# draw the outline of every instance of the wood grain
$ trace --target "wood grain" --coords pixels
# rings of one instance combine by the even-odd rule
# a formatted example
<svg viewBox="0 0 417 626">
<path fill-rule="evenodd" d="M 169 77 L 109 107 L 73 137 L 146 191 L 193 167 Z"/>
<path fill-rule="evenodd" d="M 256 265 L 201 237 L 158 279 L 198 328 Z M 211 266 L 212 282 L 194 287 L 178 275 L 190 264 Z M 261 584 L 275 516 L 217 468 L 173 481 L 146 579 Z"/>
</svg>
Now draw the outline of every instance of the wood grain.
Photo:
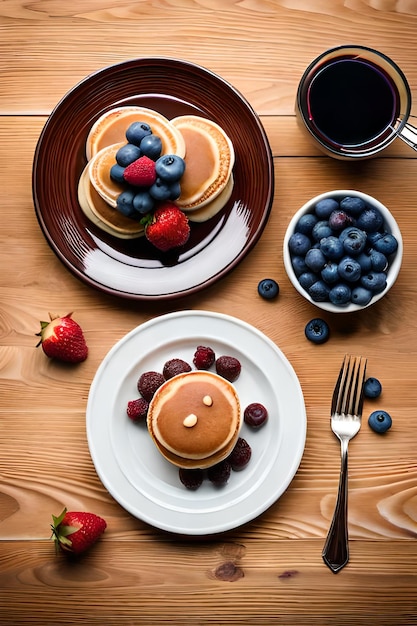
<svg viewBox="0 0 417 626">
<path fill-rule="evenodd" d="M 414 53 L 417 30 L 417 9 L 413 0 L 186 0 L 76 0 L 72 2 L 3 0 L 0 4 L 0 263 L 0 624 L 56 626 L 65 624 L 112 625 L 208 624 L 358 625 L 399 626 L 416 624 L 417 484 L 415 429 L 417 362 L 417 300 L 416 153 L 398 140 L 377 159 L 353 164 L 335 161 L 323 156 L 300 131 L 293 112 L 298 80 L 308 62 L 327 47 L 353 41 L 378 48 L 399 62 L 416 94 L 417 60 Z M 232 273 L 199 294 L 164 303 L 133 303 L 100 293 L 73 277 L 50 249 L 35 217 L 31 187 L 32 163 L 36 144 L 49 113 L 70 88 L 95 70 L 126 59 L 148 55 L 177 57 L 205 66 L 231 82 L 250 101 L 266 129 L 274 159 L 275 193 L 270 219 L 257 245 Z M 85 412 L 90 385 L 103 358 L 118 340 L 139 324 L 163 313 L 189 309 L 216 311 L 239 317 L 268 335 L 288 357 L 301 383 L 308 418 L 306 447 L 298 472 L 284 495 L 259 518 L 224 535 L 192 540 L 164 533 L 129 515 L 108 493 L 97 476 L 87 445 Z M 324 315 L 331 327 L 331 341 L 319 347 L 304 340 L 304 325 L 319 311 L 300 298 L 286 278 L 281 251 L 286 227 L 293 213 L 311 196 L 335 188 L 358 189 L 375 196 L 392 210 L 405 238 L 403 265 L 395 286 L 383 300 L 357 315 Z M 321 551 L 333 511 L 339 477 L 340 447 L 329 426 L 330 398 L 344 352 L 366 354 L 369 374 L 382 380 L 383 394 L 377 401 L 366 400 L 362 429 L 349 448 L 349 522 L 352 560 L 336 577 L 322 564 Z M 56 556 L 50 537 L 51 513 L 58 514 L 64 506 L 97 512 L 109 523 L 101 541 L 79 561 Z M 88 360 L 74 368 L 48 360 L 36 346 L 40 320 L 52 312 L 73 312 L 83 329 L 90 349 Z M 384 436 L 377 436 L 365 423 L 370 412 L 379 407 L 391 412 L 394 427 Z M 280 297 L 272 303 L 257 297 L 257 282 L 268 275 L 280 283 Z"/>
</svg>

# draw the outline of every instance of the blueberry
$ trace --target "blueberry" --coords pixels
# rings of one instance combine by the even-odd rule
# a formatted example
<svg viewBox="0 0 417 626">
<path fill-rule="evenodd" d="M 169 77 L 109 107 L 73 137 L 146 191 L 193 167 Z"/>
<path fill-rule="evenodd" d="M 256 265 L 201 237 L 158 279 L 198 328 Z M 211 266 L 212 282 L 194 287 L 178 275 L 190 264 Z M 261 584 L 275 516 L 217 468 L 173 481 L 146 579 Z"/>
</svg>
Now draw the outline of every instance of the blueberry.
<svg viewBox="0 0 417 626">
<path fill-rule="evenodd" d="M 122 167 L 126 167 L 133 162 L 138 159 L 141 155 L 141 151 L 139 147 L 130 143 L 127 143 L 118 150 L 115 157 L 118 164 Z"/>
<path fill-rule="evenodd" d="M 116 163 L 111 167 L 110 172 L 110 178 L 114 181 L 118 183 L 125 183 L 123 175 L 125 168 Z"/>
<path fill-rule="evenodd" d="M 323 343 L 327 341 L 329 337 L 330 331 L 329 327 L 326 321 L 320 318 L 315 318 L 310 320 L 305 327 L 305 334 L 306 338 L 314 343 L 319 344 Z"/>
<path fill-rule="evenodd" d="M 144 137 L 152 134 L 151 127 L 146 123 L 138 121 L 139 122 L 133 122 L 128 128 L 126 132 L 126 137 L 129 142 L 134 145 L 139 147 L 141 142 Z"/>
<path fill-rule="evenodd" d="M 383 225 L 383 217 L 381 213 L 377 208 L 373 207 L 368 207 L 358 216 L 356 224 L 357 227 L 367 232 L 371 232 L 378 231 Z"/>
<path fill-rule="evenodd" d="M 316 302 L 323 302 L 328 301 L 328 298 L 330 289 L 328 285 L 324 281 L 320 279 L 313 283 L 308 290 L 310 297 Z"/>
<path fill-rule="evenodd" d="M 361 268 L 362 273 L 366 273 L 370 271 L 372 269 L 372 265 L 370 253 L 369 253 L 365 251 L 361 253 L 356 257 L 355 257 Z"/>
<path fill-rule="evenodd" d="M 154 200 L 146 190 L 136 192 L 136 193 L 133 199 L 133 206 L 136 211 L 142 215 L 146 214 L 153 210 L 154 206 Z"/>
<path fill-rule="evenodd" d="M 340 201 L 340 208 L 342 209 L 351 215 L 356 217 L 362 213 L 366 207 L 365 202 L 361 198 L 357 197 L 346 197 Z"/>
<path fill-rule="evenodd" d="M 160 157 L 162 149 L 162 141 L 158 136 L 151 134 L 152 135 L 147 135 L 142 139 L 140 143 L 140 147 L 142 154 L 155 161 Z"/>
<path fill-rule="evenodd" d="M 380 433 L 385 433 L 392 425 L 392 419 L 390 415 L 386 411 L 382 410 L 378 410 L 371 413 L 368 419 L 368 424 L 375 432 Z"/>
<path fill-rule="evenodd" d="M 362 286 L 368 289 L 374 293 L 381 293 L 386 287 L 386 274 L 383 272 L 370 272 L 361 276 L 360 281 Z"/>
<path fill-rule="evenodd" d="M 334 284 L 339 280 L 338 265 L 337 263 L 330 261 L 324 267 L 321 272 L 321 276 L 324 281 L 328 284 Z"/>
<path fill-rule="evenodd" d="M 312 233 L 312 237 L 314 241 L 319 242 L 324 238 L 328 237 L 333 234 L 333 232 L 329 225 L 327 220 L 322 220 L 317 222 L 313 228 Z"/>
<path fill-rule="evenodd" d="M 374 294 L 370 290 L 365 288 L 359 285 L 352 289 L 351 297 L 351 301 L 355 304 L 362 306 L 366 306 L 371 300 Z"/>
<path fill-rule="evenodd" d="M 292 234 L 289 240 L 288 244 L 290 252 L 295 255 L 299 255 L 304 256 L 311 247 L 311 242 L 309 238 L 304 234 L 300 232 L 295 232 L 297 233 Z"/>
<path fill-rule="evenodd" d="M 317 275 L 312 272 L 308 271 L 301 274 L 298 279 L 300 286 L 306 290 L 308 290 L 317 280 Z"/>
<path fill-rule="evenodd" d="M 380 239 L 381 239 L 383 235 L 384 234 L 378 231 L 374 231 L 376 232 L 368 232 L 367 235 L 367 244 L 371 247 L 375 247 L 376 242 Z"/>
<path fill-rule="evenodd" d="M 339 306 L 344 305 L 350 302 L 351 298 L 351 291 L 350 287 L 343 283 L 339 283 L 330 289 L 329 298 L 330 302 L 334 304 Z"/>
<path fill-rule="evenodd" d="M 353 255 L 357 255 L 364 251 L 366 244 L 367 240 L 366 233 L 358 228 L 353 226 L 345 229 L 340 233 L 340 241 L 342 242 L 344 249 L 347 254 Z"/>
<path fill-rule="evenodd" d="M 369 377 L 364 384 L 364 393 L 365 397 L 370 398 L 376 398 L 380 396 L 382 391 L 382 386 L 379 380 L 373 377 Z"/>
<path fill-rule="evenodd" d="M 387 269 L 388 264 L 387 257 L 383 253 L 376 250 L 371 250 L 370 254 L 371 266 L 371 270 L 377 272 L 381 272 Z"/>
<path fill-rule="evenodd" d="M 343 256 L 344 252 L 344 248 L 342 243 L 337 236 L 330 235 L 330 236 L 323 238 L 320 242 L 320 248 L 323 253 L 328 259 L 335 260 L 339 259 Z"/>
<path fill-rule="evenodd" d="M 386 255 L 392 254 L 397 251 L 398 246 L 398 242 L 394 235 L 389 233 L 385 233 L 375 242 L 374 246 L 376 250 Z"/>
<path fill-rule="evenodd" d="M 164 155 L 157 159 L 155 166 L 157 176 L 161 178 L 164 182 L 173 183 L 179 181 L 184 173 L 185 169 L 185 162 L 182 158 L 177 155 Z"/>
<path fill-rule="evenodd" d="M 305 262 L 305 258 L 304 256 L 294 255 L 296 256 L 292 256 L 291 261 L 294 272 L 298 278 L 302 273 L 309 271 L 308 270 L 308 268 Z"/>
<path fill-rule="evenodd" d="M 258 285 L 258 292 L 260 296 L 266 299 L 273 299 L 278 295 L 279 291 L 279 285 L 275 280 L 267 278 L 260 281 Z"/>
<path fill-rule="evenodd" d="M 327 220 L 332 212 L 339 209 L 339 203 L 335 199 L 329 198 L 321 200 L 315 205 L 315 212 L 319 220 Z"/>
<path fill-rule="evenodd" d="M 122 214 L 127 217 L 133 217 L 138 215 L 133 205 L 134 192 L 128 190 L 121 193 L 118 197 L 116 202 L 117 206 L 117 210 Z"/>
<path fill-rule="evenodd" d="M 341 210 L 334 210 L 330 215 L 328 221 L 330 227 L 335 231 L 341 231 L 345 228 L 352 225 L 353 221 L 352 217 L 348 215 L 345 211 Z"/>
<path fill-rule="evenodd" d="M 361 267 L 359 263 L 354 259 L 346 256 L 341 259 L 338 265 L 338 272 L 341 278 L 351 283 L 356 282 L 361 276 Z"/>
<path fill-rule="evenodd" d="M 158 201 L 162 201 L 169 200 L 171 195 L 171 188 L 169 184 L 165 183 L 158 177 L 155 182 L 149 189 L 150 194 L 154 200 Z"/>
<path fill-rule="evenodd" d="M 307 213 L 300 217 L 300 218 L 296 224 L 294 231 L 296 232 L 300 232 L 308 236 L 311 234 L 313 228 L 318 220 L 317 216 L 311 213 Z"/>
<path fill-rule="evenodd" d="M 314 272 L 320 272 L 323 268 L 326 263 L 326 259 L 322 251 L 318 248 L 311 248 L 307 253 L 305 257 L 305 262 L 308 267 Z"/>
<path fill-rule="evenodd" d="M 178 199 L 181 193 L 181 187 L 179 181 L 172 183 L 168 186 L 170 191 L 169 200 L 175 201 L 174 200 Z"/>
</svg>

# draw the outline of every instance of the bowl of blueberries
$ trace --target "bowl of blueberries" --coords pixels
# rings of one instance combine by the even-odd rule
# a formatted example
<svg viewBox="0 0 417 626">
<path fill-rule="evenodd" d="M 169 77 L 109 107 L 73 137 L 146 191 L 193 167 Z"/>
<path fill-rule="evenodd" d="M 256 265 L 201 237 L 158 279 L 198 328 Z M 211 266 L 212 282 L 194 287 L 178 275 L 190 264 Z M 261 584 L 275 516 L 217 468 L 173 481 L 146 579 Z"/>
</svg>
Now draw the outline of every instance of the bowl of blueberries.
<svg viewBox="0 0 417 626">
<path fill-rule="evenodd" d="M 305 298 L 318 307 L 329 312 L 343 313 L 361 310 L 375 303 L 385 295 L 396 281 L 402 262 L 403 245 L 401 233 L 397 223 L 390 211 L 381 202 L 362 192 L 350 190 L 334 190 L 314 197 L 296 212 L 289 224 L 284 238 L 283 253 L 286 272 L 295 289 Z"/>
</svg>

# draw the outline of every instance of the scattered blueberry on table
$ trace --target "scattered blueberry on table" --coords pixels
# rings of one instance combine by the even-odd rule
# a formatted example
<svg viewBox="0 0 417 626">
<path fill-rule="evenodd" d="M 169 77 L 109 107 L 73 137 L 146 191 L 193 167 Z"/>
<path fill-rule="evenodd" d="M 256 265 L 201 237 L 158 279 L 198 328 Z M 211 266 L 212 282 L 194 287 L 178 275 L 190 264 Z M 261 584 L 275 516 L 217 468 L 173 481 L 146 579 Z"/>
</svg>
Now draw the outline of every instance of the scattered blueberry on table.
<svg viewBox="0 0 417 626">
<path fill-rule="evenodd" d="M 328 340 L 330 333 L 329 326 L 326 321 L 320 318 L 314 318 L 307 323 L 305 327 L 305 335 L 307 339 L 314 343 L 319 344 L 323 343 Z"/>
<path fill-rule="evenodd" d="M 368 423 L 371 429 L 378 433 L 385 433 L 392 425 L 392 419 L 390 415 L 386 411 L 382 410 L 376 410 L 370 414 L 368 419 Z"/>
<path fill-rule="evenodd" d="M 258 292 L 260 296 L 266 299 L 274 299 L 279 293 L 279 284 L 273 279 L 267 278 L 262 280 L 258 284 Z"/>
<path fill-rule="evenodd" d="M 380 396 L 382 391 L 382 386 L 380 382 L 377 378 L 373 377 L 369 377 L 364 384 L 364 393 L 365 397 L 370 398 L 376 398 Z"/>
</svg>

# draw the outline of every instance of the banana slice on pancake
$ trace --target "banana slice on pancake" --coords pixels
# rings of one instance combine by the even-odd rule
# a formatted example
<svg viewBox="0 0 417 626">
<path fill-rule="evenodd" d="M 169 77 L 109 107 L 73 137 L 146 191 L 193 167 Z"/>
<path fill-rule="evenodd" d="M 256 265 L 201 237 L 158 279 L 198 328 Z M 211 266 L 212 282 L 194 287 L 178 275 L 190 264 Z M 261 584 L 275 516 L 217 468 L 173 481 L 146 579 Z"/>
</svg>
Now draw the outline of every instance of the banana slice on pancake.
<svg viewBox="0 0 417 626">
<path fill-rule="evenodd" d="M 162 154 L 175 154 L 183 158 L 185 154 L 185 145 L 183 137 L 177 128 L 163 115 L 158 112 L 145 107 L 133 106 L 125 106 L 111 109 L 99 117 L 91 128 L 86 141 L 86 150 L 87 160 L 89 160 L 105 147 L 111 145 L 121 142 L 127 143 L 125 132 L 133 122 L 143 122 L 149 124 L 153 134 L 160 137 L 162 144 Z"/>
<path fill-rule="evenodd" d="M 98 227 L 109 234 L 122 239 L 134 239 L 140 237 L 144 234 L 144 228 L 140 223 L 125 216 L 115 209 L 110 206 L 97 192 L 92 184 L 89 170 L 91 164 L 87 164 L 80 177 L 78 185 L 78 199 L 80 207 L 87 218 Z"/>
<path fill-rule="evenodd" d="M 182 133 L 185 143 L 185 161 L 186 165 L 185 172 L 181 180 L 181 195 L 176 202 L 181 209 L 189 211 L 200 209 L 211 202 L 224 191 L 231 175 L 235 159 L 234 150 L 231 140 L 220 126 L 211 120 L 198 116 L 186 115 L 175 118 L 170 122 Z"/>
</svg>

